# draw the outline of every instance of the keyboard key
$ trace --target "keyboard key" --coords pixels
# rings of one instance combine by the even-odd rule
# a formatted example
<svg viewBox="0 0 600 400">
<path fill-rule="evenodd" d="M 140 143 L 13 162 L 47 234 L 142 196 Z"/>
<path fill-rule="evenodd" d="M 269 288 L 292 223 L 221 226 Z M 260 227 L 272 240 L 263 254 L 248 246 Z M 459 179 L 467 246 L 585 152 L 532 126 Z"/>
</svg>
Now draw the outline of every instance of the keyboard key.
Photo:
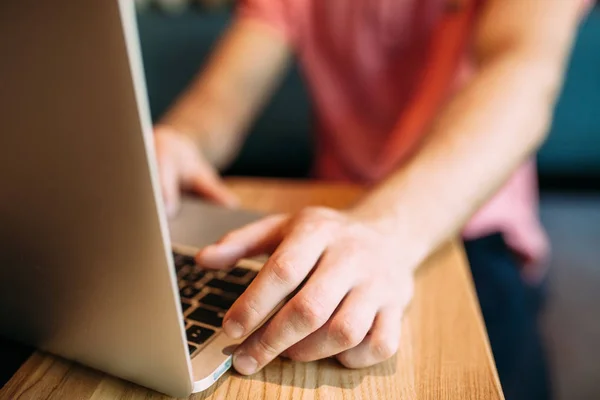
<svg viewBox="0 0 600 400">
<path fill-rule="evenodd" d="M 180 268 L 186 265 L 196 265 L 194 257 L 184 255 L 174 252 L 173 251 L 174 262 L 176 267 Z"/>
<path fill-rule="evenodd" d="M 182 308 L 182 312 L 185 313 L 191 306 L 190 304 L 184 303 L 182 302 L 181 304 Z"/>
<path fill-rule="evenodd" d="M 233 304 L 235 302 L 235 298 L 231 298 L 219 295 L 212 293 L 210 293 L 198 300 L 203 304 L 217 308 L 225 311 L 229 309 Z"/>
<path fill-rule="evenodd" d="M 175 264 L 175 265 L 179 265 L 183 256 L 179 254 L 178 253 L 173 251 L 172 254 Z"/>
<path fill-rule="evenodd" d="M 192 344 L 189 344 L 188 342 L 188 347 L 190 356 L 194 354 L 194 353 L 198 348 L 198 347 Z"/>
<path fill-rule="evenodd" d="M 231 276 L 238 278 L 244 278 L 250 271 L 249 269 L 238 267 L 236 267 L 229 271 L 228 275 Z"/>
<path fill-rule="evenodd" d="M 221 290 L 228 293 L 232 293 L 239 296 L 244 292 L 247 287 L 246 285 L 243 285 L 229 282 L 218 279 L 211 279 L 207 284 L 207 286 Z"/>
<path fill-rule="evenodd" d="M 219 312 L 211 310 L 204 308 L 197 308 L 190 313 L 186 318 L 193 321 L 199 322 L 216 327 L 221 327 L 223 320 L 224 312 Z"/>
<path fill-rule="evenodd" d="M 214 330 L 207 328 L 201 327 L 197 325 L 193 325 L 187 329 L 186 333 L 188 341 L 200 345 L 207 341 L 215 332 Z"/>
<path fill-rule="evenodd" d="M 197 295 L 200 291 L 200 290 L 192 286 L 186 286 L 180 290 L 180 295 L 182 298 L 191 299 Z"/>
<path fill-rule="evenodd" d="M 179 272 L 185 265 L 185 264 L 181 255 L 177 255 L 176 253 L 173 253 L 174 259 L 174 265 L 177 272 Z"/>
<path fill-rule="evenodd" d="M 199 270 L 194 269 L 190 272 L 185 275 L 184 275 L 182 279 L 190 282 L 194 282 L 198 281 L 203 278 L 206 274 L 206 272 Z"/>
</svg>

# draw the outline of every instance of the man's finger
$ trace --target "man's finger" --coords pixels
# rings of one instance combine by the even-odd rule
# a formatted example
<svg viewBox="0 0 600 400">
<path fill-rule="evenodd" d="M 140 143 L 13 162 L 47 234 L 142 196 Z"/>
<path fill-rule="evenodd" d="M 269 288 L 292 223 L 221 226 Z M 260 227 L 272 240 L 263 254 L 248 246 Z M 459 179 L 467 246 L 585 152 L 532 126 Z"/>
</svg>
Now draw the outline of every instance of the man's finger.
<svg viewBox="0 0 600 400">
<path fill-rule="evenodd" d="M 189 185 L 189 188 L 196 193 L 220 205 L 231 208 L 237 208 L 240 204 L 240 200 L 224 183 L 218 175 L 210 173 L 208 174 L 199 172 L 194 175 Z"/>
<path fill-rule="evenodd" d="M 328 322 L 318 330 L 290 348 L 286 352 L 287 357 L 296 361 L 307 362 L 330 357 L 359 345 L 365 338 L 372 327 L 378 308 L 375 299 L 371 299 L 363 289 L 353 289 L 346 297 Z"/>
<path fill-rule="evenodd" d="M 271 253 L 277 246 L 281 242 L 283 235 L 282 231 L 289 218 L 287 215 L 275 215 L 267 217 L 238 229 L 231 232 L 226 235 L 215 244 L 206 247 L 198 252 L 196 259 L 197 263 L 207 268 L 218 269 L 229 268 L 241 259 L 259 255 Z"/>
<path fill-rule="evenodd" d="M 403 309 L 397 306 L 392 308 L 387 308 L 380 311 L 375 319 L 372 330 L 363 341 L 361 344 L 338 355 L 336 357 L 342 364 L 348 368 L 365 368 L 382 362 L 394 356 L 398 350 L 400 343 Z"/>
<path fill-rule="evenodd" d="M 209 163 L 202 155 L 198 153 L 187 154 L 188 158 L 183 160 L 183 180 L 187 188 L 221 205 L 229 207 L 235 207 L 239 206 L 239 199 L 235 195 L 224 183 L 214 166 Z"/>
<path fill-rule="evenodd" d="M 261 322 L 289 295 L 296 290 L 305 279 L 317 263 L 327 245 L 327 235 L 322 231 L 316 231 L 311 235 L 302 228 L 298 227 L 292 229 L 287 235 L 248 288 L 233 305 L 225 316 L 223 327 L 227 335 L 234 338 L 242 337 L 258 327 Z"/>
<path fill-rule="evenodd" d="M 329 265 L 320 265 L 325 262 L 326 255 L 313 274 L 302 288 L 272 319 L 266 328 L 248 338 L 236 351 L 234 357 L 234 366 L 241 374 L 252 374 L 261 369 L 281 353 L 325 325 L 351 288 L 353 279 L 352 274 L 339 274 L 339 269 Z M 321 267 L 325 272 L 321 273 Z"/>
</svg>

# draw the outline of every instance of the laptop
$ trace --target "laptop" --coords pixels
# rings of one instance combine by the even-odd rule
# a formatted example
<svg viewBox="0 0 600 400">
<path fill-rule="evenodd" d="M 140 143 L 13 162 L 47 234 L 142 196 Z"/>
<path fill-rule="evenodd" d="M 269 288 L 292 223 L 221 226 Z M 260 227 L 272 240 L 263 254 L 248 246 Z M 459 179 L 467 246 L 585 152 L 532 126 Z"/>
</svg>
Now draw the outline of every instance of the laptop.
<svg viewBox="0 0 600 400">
<path fill-rule="evenodd" d="M 57 0 L 50 2 L 17 0 L 0 2 L 0 242 L 0 335 L 33 345 L 37 348 L 173 396 L 184 397 L 210 387 L 231 365 L 231 352 L 240 341 L 230 340 L 221 330 L 222 316 L 253 279 L 262 264 L 248 260 L 228 271 L 208 272 L 196 266 L 192 257 L 195 251 L 230 230 L 257 219 L 260 215 L 226 210 L 187 198 L 176 218 L 169 222 L 165 216 L 155 161 L 151 125 L 136 26 L 133 0 Z"/>
</svg>

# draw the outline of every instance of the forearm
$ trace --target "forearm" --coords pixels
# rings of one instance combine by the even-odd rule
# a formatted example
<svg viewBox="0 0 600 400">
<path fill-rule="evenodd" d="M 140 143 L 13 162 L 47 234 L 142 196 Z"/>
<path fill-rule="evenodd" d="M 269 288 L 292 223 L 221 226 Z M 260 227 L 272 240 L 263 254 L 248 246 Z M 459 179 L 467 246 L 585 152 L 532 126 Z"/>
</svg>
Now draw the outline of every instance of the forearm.
<svg viewBox="0 0 600 400">
<path fill-rule="evenodd" d="M 223 101 L 216 101 L 211 93 L 212 90 L 203 88 L 202 78 L 199 78 L 178 100 L 177 102 L 159 122 L 160 125 L 166 125 L 175 129 L 176 131 L 192 138 L 205 156 L 211 163 L 219 168 L 225 167 L 237 154 L 240 144 L 239 135 L 235 134 L 242 128 L 227 122 L 223 112 L 223 107 L 218 105 Z"/>
<path fill-rule="evenodd" d="M 167 125 L 192 138 L 207 159 L 218 168 L 224 168 L 235 158 L 241 145 L 249 116 L 245 115 L 251 110 L 234 104 L 238 101 L 232 95 L 233 90 L 228 82 L 218 79 L 214 79 L 207 70 L 208 74 L 201 74 L 183 94 L 169 111 L 161 119 L 159 124 Z"/>
<path fill-rule="evenodd" d="M 193 138 L 209 161 L 214 165 L 221 168 L 230 163 L 236 156 L 242 143 L 249 125 L 274 89 L 287 67 L 290 56 L 290 50 L 285 42 L 274 32 L 250 21 L 236 21 L 222 40 L 205 69 L 160 121 Z"/>
<path fill-rule="evenodd" d="M 519 165 L 536 150 L 543 140 L 549 125 L 556 95 L 561 82 L 562 63 L 555 63 L 553 67 L 533 61 L 516 53 L 495 59 L 483 67 L 468 87 L 453 100 L 442 114 L 422 147 L 412 159 L 370 194 L 358 207 L 359 213 L 366 213 L 394 232 L 409 239 L 416 246 L 412 250 L 419 262 L 443 242 L 454 236 L 483 203 L 493 195 Z"/>
</svg>

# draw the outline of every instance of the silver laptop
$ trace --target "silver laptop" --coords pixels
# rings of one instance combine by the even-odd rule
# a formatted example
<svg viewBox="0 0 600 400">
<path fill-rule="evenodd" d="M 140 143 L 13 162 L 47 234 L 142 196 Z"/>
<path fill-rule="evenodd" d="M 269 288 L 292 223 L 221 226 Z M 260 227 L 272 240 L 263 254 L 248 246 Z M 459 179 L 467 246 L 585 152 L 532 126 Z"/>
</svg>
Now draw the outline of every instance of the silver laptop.
<svg viewBox="0 0 600 400">
<path fill-rule="evenodd" d="M 209 273 L 197 267 L 190 256 L 199 247 L 211 242 L 229 230 L 258 218 L 256 214 L 232 212 L 187 199 L 178 218 L 168 223 L 163 210 L 153 150 L 152 133 L 132 0 L 8 0 L 0 3 L 0 229 L 0 334 L 170 395 L 182 397 L 209 387 L 231 366 L 231 353 L 236 344 L 220 331 L 223 314 L 255 276 L 259 265 L 249 261 L 229 271 Z"/>
</svg>

